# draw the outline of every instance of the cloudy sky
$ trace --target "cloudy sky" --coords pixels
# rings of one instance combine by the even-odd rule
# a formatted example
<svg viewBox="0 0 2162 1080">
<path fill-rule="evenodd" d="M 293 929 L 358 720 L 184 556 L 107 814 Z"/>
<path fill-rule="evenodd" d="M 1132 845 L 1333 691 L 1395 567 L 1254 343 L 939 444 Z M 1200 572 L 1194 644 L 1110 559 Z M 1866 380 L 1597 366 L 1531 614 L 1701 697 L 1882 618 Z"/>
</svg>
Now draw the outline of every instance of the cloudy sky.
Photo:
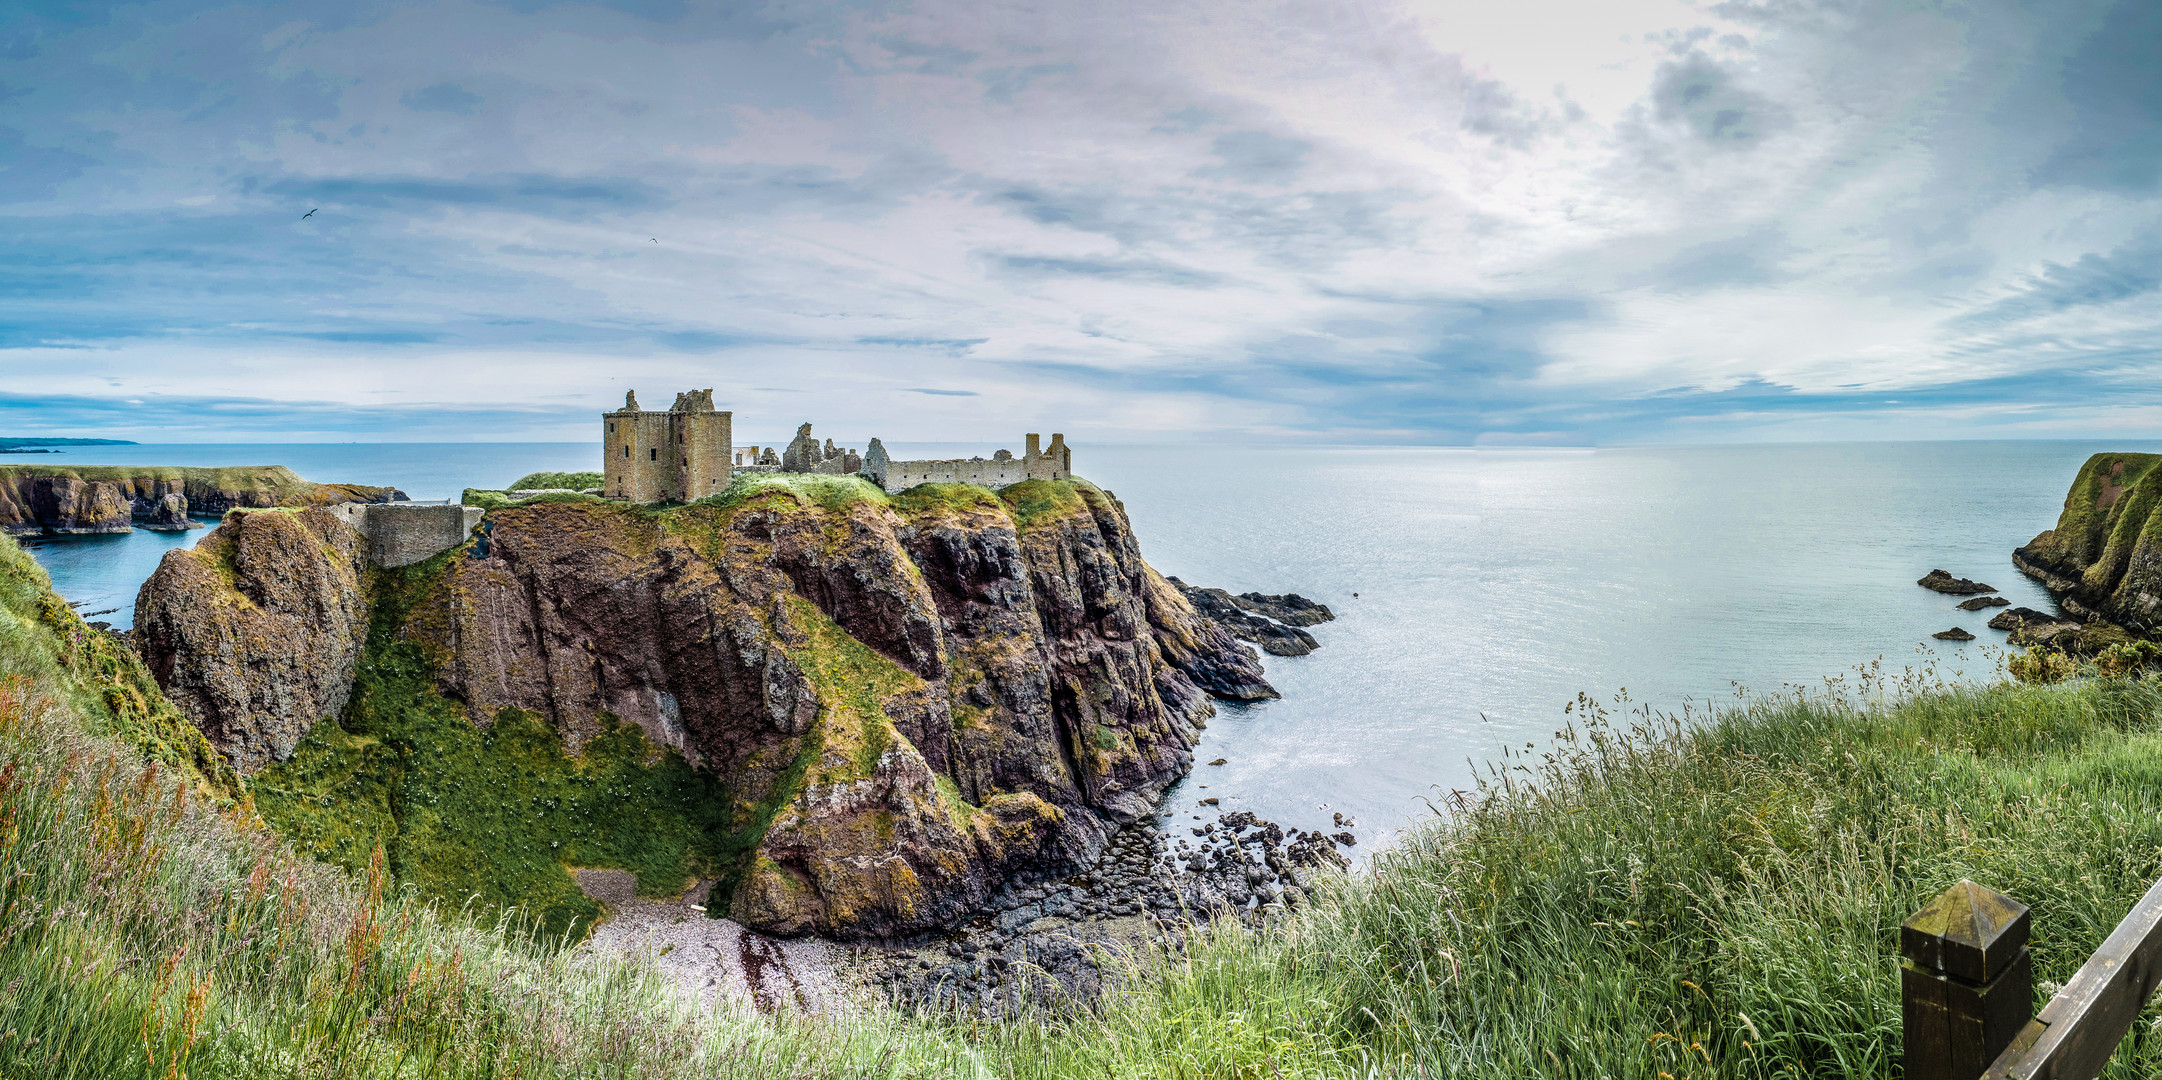
<svg viewBox="0 0 2162 1080">
<path fill-rule="evenodd" d="M 1001 438 L 1042 427 L 1102 440 L 1291 438 L 1327 442 L 1599 444 L 1808 438 L 2162 436 L 2162 5 L 2146 0 L 1880 2 L 1587 0 L 715 3 L 675 0 L 141 4 L 18 0 L 0 7 L 0 434 L 111 434 L 153 441 L 583 439 L 629 387 L 663 408 L 677 388 L 713 386 L 742 429 L 779 435 L 799 419 L 894 439 Z"/>
</svg>

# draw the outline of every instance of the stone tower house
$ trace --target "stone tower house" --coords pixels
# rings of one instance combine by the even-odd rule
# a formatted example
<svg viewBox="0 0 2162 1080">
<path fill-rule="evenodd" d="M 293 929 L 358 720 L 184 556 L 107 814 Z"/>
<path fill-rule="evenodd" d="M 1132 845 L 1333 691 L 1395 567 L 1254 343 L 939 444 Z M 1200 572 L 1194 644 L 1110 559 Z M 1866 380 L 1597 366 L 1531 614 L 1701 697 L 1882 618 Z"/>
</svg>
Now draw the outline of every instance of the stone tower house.
<svg viewBox="0 0 2162 1080">
<path fill-rule="evenodd" d="M 689 501 L 724 491 L 730 484 L 732 464 L 732 412 L 715 412 L 711 388 L 680 393 L 668 412 L 640 410 L 634 391 L 627 394 L 623 409 L 603 414 L 604 495 L 636 502 Z"/>
</svg>

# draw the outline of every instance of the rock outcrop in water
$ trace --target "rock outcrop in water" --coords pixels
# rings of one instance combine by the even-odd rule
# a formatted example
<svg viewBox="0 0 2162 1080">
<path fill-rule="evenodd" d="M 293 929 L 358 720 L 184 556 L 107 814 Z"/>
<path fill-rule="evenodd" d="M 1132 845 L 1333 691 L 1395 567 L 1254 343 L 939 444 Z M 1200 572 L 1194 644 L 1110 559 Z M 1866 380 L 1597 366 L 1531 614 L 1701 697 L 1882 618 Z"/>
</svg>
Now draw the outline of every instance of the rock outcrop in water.
<svg viewBox="0 0 2162 1080">
<path fill-rule="evenodd" d="M 1997 591 L 1990 585 L 1979 583 L 1969 579 L 1955 577 L 1945 570 L 1934 569 L 1916 582 L 1922 587 L 1942 593 L 1953 595 L 1971 595 L 1991 593 Z"/>
<path fill-rule="evenodd" d="M 479 724 L 506 707 L 541 715 L 573 750 L 620 719 L 721 777 L 729 805 L 715 809 L 730 835 L 750 838 L 714 900 L 739 921 L 767 932 L 889 936 L 941 925 L 977 906 L 1009 875 L 1082 865 L 1117 827 L 1148 816 L 1159 793 L 1185 772 L 1211 697 L 1245 701 L 1274 696 L 1254 658 L 1144 563 L 1121 505 L 1084 481 L 1031 481 L 1002 491 L 938 486 L 890 498 L 854 477 L 741 485 L 730 496 L 661 511 L 594 499 L 561 499 L 492 511 L 468 547 L 401 571 L 353 570 L 351 540 L 313 514 L 233 517 L 195 552 L 171 551 L 138 600 L 138 640 L 179 703 L 242 766 L 277 755 L 287 735 L 338 711 L 369 591 L 394 587 L 410 600 L 396 634 L 430 656 L 437 686 Z M 281 635 L 299 690 L 281 699 L 258 693 L 251 673 L 289 618 L 321 620 L 320 633 Z"/>
<path fill-rule="evenodd" d="M 2162 628 L 2162 516 L 2156 513 L 2162 505 L 2162 455 L 2117 452 L 2093 455 L 2074 480 L 2057 525 L 2014 552 L 2014 565 L 2048 588 L 2066 614 L 2082 621 L 2107 620 L 2139 633 Z"/>
<path fill-rule="evenodd" d="M 1174 577 L 1166 579 L 1202 614 L 1216 623 L 1232 636 L 1255 644 L 1274 656 L 1304 656 L 1319 647 L 1318 641 L 1301 627 L 1334 619 L 1328 608 L 1295 594 L 1271 595 L 1249 592 L 1235 596 L 1222 589 L 1192 586 Z"/>
<path fill-rule="evenodd" d="M 235 508 L 300 507 L 350 502 L 386 502 L 406 498 L 394 488 L 347 484 L 317 484 L 301 479 L 283 466 L 217 468 L 40 466 L 0 466 L 0 530 L 16 535 L 36 534 L 53 535 L 126 533 L 137 527 L 173 531 L 202 527 L 190 515 L 217 516 Z"/>
</svg>

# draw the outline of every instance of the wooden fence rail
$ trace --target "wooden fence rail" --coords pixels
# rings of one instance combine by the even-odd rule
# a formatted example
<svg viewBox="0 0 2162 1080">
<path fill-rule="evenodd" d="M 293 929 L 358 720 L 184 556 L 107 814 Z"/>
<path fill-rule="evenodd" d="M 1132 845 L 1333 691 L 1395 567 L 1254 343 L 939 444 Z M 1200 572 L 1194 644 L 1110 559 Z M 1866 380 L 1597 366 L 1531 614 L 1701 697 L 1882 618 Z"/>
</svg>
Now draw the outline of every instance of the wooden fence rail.
<svg viewBox="0 0 2162 1080">
<path fill-rule="evenodd" d="M 2095 1080 L 2162 979 L 2162 881 L 2157 881 L 2092 956 L 2039 1013 L 2031 1016 L 2033 990 L 2028 907 L 1985 887 L 1963 880 L 1938 896 L 1902 925 L 1902 983 L 1905 1074 L 1908 1080 Z"/>
</svg>

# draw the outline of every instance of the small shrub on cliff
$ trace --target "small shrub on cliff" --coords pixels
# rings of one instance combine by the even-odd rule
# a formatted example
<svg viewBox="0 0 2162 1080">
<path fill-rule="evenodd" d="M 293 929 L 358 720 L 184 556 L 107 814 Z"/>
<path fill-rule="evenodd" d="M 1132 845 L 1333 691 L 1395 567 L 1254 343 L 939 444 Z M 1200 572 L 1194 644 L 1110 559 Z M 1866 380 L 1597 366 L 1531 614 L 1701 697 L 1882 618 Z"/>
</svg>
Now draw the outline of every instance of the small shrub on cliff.
<svg viewBox="0 0 2162 1080">
<path fill-rule="evenodd" d="M 2037 684 L 2055 683 L 2068 678 L 2077 672 L 2077 661 L 2060 651 L 2039 646 L 2031 646 L 2025 652 L 2011 656 L 2007 661 L 2008 671 L 2021 683 Z"/>
<path fill-rule="evenodd" d="M 2119 678 L 2132 677 L 2162 657 L 2162 643 L 2144 640 L 2137 640 L 2110 646 L 2100 651 L 2096 657 L 2097 671 L 2104 677 Z"/>
</svg>

